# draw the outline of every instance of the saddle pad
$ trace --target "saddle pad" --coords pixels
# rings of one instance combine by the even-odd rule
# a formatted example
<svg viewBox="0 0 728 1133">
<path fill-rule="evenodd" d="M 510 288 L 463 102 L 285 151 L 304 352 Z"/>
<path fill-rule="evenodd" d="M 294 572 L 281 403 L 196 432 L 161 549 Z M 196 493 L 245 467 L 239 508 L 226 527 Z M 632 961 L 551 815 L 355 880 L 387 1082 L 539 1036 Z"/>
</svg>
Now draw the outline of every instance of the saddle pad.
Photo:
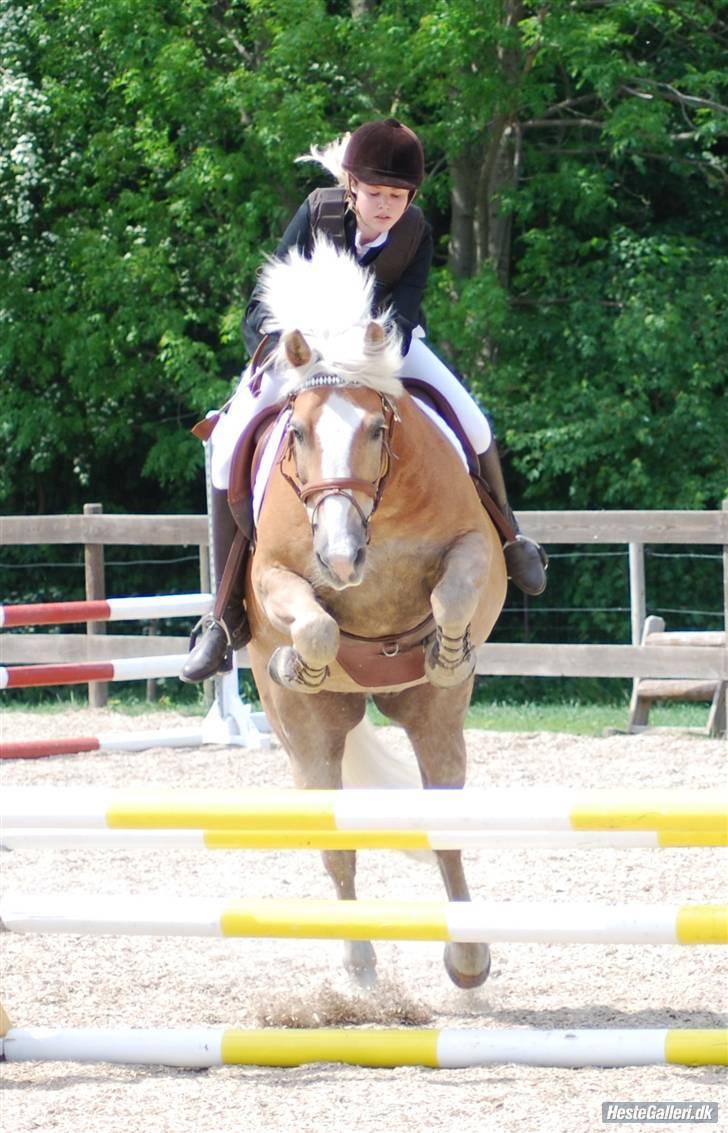
<svg viewBox="0 0 728 1133">
<path fill-rule="evenodd" d="M 264 498 L 267 485 L 279 451 L 290 417 L 290 411 L 281 414 L 276 422 L 265 446 L 259 462 L 253 488 L 253 498 L 252 502 L 254 523 L 256 528 Z"/>
<path fill-rule="evenodd" d="M 463 463 L 465 469 L 469 472 L 468 462 L 462 445 L 458 437 L 443 418 L 437 412 L 434 407 L 419 397 L 413 395 L 413 400 L 417 403 L 419 407 L 437 426 L 456 451 Z"/>
</svg>

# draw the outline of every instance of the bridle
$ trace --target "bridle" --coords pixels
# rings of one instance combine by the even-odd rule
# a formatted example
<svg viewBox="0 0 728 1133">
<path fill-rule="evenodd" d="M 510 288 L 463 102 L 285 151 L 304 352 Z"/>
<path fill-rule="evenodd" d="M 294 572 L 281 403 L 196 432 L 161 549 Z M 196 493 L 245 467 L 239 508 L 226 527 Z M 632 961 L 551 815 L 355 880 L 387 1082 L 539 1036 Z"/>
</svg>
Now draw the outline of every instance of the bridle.
<svg viewBox="0 0 728 1133">
<path fill-rule="evenodd" d="M 319 495 L 311 511 L 311 526 L 315 532 L 318 510 L 326 499 L 339 495 L 351 503 L 359 516 L 368 542 L 369 538 L 368 525 L 378 506 L 389 476 L 393 454 L 391 448 L 394 426 L 400 419 L 395 407 L 385 395 L 379 393 L 384 421 L 384 431 L 379 472 L 373 481 L 355 477 L 335 477 L 301 484 L 296 475 L 291 475 L 284 466 L 288 462 L 295 468 L 294 448 L 295 438 L 289 423 L 287 437 L 279 461 L 280 471 L 304 505 L 314 496 Z M 291 410 L 299 394 L 315 388 L 334 386 L 352 386 L 361 384 L 344 378 L 334 373 L 319 372 L 307 379 L 290 397 L 289 404 Z M 374 503 L 367 515 L 353 492 L 365 493 Z"/>
</svg>

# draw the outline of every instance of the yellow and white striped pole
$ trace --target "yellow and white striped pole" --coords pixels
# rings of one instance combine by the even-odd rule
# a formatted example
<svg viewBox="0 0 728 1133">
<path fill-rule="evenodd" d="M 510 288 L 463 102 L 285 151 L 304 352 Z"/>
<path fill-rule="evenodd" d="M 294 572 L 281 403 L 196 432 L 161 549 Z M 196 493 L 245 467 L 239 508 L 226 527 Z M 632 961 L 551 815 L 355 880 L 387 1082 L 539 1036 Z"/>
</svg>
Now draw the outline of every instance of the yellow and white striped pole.
<svg viewBox="0 0 728 1133">
<path fill-rule="evenodd" d="M 0 825 L 6 829 L 37 827 L 104 829 L 218 829 L 322 831 L 405 830 L 421 832 L 463 830 L 584 831 L 654 831 L 676 835 L 682 832 L 702 832 L 710 839 L 728 834 L 728 792 L 719 790 L 582 790 L 566 788 L 509 788 L 446 790 L 346 790 L 338 791 L 278 789 L 249 791 L 187 790 L 146 791 L 11 787 L 4 790 L 0 812 Z"/>
<path fill-rule="evenodd" d="M 581 849 L 688 848 L 728 845 L 728 830 L 674 830 L 658 831 L 608 830 L 604 831 L 502 830 L 427 831 L 395 830 L 323 830 L 127 829 L 37 828 L 23 827 L 0 830 L 0 848 L 11 850 L 65 849 L 134 850 L 160 849 L 287 850 L 374 850 L 378 849 L 421 850 L 481 849 L 498 850 L 541 848 Z"/>
<path fill-rule="evenodd" d="M 453 1029 L 431 1030 L 332 1029 L 302 1030 L 267 1029 L 246 1031 L 214 1027 L 199 1027 L 188 1030 L 11 1028 L 2 1042 L 2 1057 L 7 1061 L 56 1061 L 97 1062 L 203 1068 L 225 1065 L 293 1066 L 319 1062 L 345 1063 L 368 1067 L 420 1066 L 453 1069 L 512 1063 L 544 1067 L 620 1067 L 672 1064 L 697 1066 L 728 1065 L 728 1032 L 716 1030 L 663 1029 L 545 1031 Z"/>
<path fill-rule="evenodd" d="M 460 942 L 499 942 L 728 945 L 728 905 L 713 904 L 659 905 L 599 905 L 584 903 L 557 904 L 541 902 L 520 903 L 371 900 L 257 899 L 230 902 L 207 898 L 175 898 L 163 893 L 136 898 L 63 895 L 6 898 L 0 907 L 0 928 L 15 933 L 46 933 L 275 938 L 359 939 Z"/>
</svg>

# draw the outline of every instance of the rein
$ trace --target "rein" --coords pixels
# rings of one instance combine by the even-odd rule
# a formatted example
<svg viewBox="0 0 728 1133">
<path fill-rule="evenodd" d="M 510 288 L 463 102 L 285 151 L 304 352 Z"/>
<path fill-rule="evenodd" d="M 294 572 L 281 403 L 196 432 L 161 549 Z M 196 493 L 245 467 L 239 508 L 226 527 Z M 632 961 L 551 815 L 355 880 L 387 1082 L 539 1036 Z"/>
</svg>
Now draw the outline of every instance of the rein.
<svg viewBox="0 0 728 1133">
<path fill-rule="evenodd" d="M 392 456 L 391 441 L 395 422 L 400 420 L 395 408 L 384 395 L 380 395 L 385 424 L 385 436 L 383 440 L 379 474 L 374 481 L 353 477 L 338 477 L 309 482 L 302 484 L 284 468 L 284 462 L 288 461 L 296 467 L 293 454 L 294 436 L 289 425 L 287 441 L 279 460 L 280 471 L 304 505 L 313 496 L 320 494 L 320 498 L 315 502 L 311 516 L 311 526 L 315 529 L 318 509 L 327 498 L 338 495 L 348 500 L 358 513 L 368 540 L 369 536 L 368 525 L 378 506 L 390 473 Z M 335 386 L 348 386 L 359 384 L 344 379 L 336 374 L 320 373 L 312 376 L 291 396 L 289 403 L 291 407 L 300 393 L 315 388 Z M 374 501 L 368 516 L 352 493 L 359 491 Z"/>
</svg>

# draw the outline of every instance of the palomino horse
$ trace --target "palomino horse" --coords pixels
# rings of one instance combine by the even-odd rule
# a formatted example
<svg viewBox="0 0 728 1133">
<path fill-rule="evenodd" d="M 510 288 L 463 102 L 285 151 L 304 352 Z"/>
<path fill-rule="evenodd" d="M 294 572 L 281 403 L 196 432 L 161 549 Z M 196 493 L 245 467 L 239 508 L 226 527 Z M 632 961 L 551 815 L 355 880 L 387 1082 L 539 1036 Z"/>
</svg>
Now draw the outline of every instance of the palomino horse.
<svg viewBox="0 0 728 1133">
<path fill-rule="evenodd" d="M 403 727 L 414 749 L 423 787 L 462 788 L 467 761 L 462 727 L 472 691 L 475 647 L 485 640 L 501 610 L 507 586 L 502 547 L 457 449 L 423 407 L 405 392 L 397 376 L 401 363 L 397 332 L 371 319 L 372 281 L 351 257 L 319 242 L 310 261 L 296 252 L 264 269 L 269 326 L 282 332 L 276 363 L 286 398 L 285 433 L 260 509 L 255 551 L 248 569 L 246 600 L 252 633 L 249 655 L 263 706 L 291 761 L 295 784 L 302 788 L 341 788 L 345 745 L 352 752 L 366 740 L 364 717 L 368 694 L 393 722 Z M 486 945 L 449 943 L 445 955 L 445 967 L 456 985 L 475 988 L 487 978 L 491 959 Z M 339 898 L 355 899 L 355 852 L 335 851 L 322 853 Z M 459 850 L 436 853 L 449 900 L 470 899 Z M 369 941 L 346 943 L 345 966 L 364 985 L 374 982 L 375 953 Z"/>
</svg>

